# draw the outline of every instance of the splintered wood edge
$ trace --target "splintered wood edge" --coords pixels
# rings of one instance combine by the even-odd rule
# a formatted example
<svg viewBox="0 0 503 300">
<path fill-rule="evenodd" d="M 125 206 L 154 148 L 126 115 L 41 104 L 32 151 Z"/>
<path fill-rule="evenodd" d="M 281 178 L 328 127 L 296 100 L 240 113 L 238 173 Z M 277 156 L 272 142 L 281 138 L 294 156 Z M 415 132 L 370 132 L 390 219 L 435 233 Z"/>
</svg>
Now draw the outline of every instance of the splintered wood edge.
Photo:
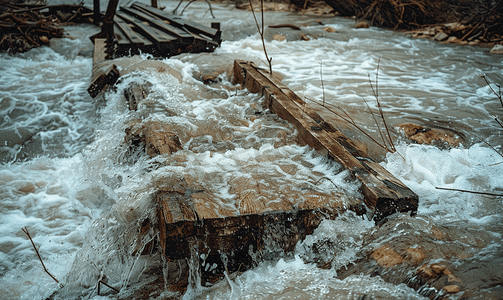
<svg viewBox="0 0 503 300">
<path fill-rule="evenodd" d="M 234 84 L 240 83 L 251 92 L 265 95 L 265 105 L 282 118 L 293 124 L 299 132 L 299 143 L 307 144 L 326 155 L 333 158 L 350 170 L 352 174 L 360 180 L 362 184 L 361 188 L 368 208 L 368 217 L 378 221 L 396 212 L 417 212 L 418 198 L 416 194 L 384 168 L 370 158 L 352 141 L 329 124 L 324 126 L 325 121 L 304 101 L 280 82 L 265 71 L 261 70 L 251 62 L 236 60 L 234 66 Z"/>
</svg>

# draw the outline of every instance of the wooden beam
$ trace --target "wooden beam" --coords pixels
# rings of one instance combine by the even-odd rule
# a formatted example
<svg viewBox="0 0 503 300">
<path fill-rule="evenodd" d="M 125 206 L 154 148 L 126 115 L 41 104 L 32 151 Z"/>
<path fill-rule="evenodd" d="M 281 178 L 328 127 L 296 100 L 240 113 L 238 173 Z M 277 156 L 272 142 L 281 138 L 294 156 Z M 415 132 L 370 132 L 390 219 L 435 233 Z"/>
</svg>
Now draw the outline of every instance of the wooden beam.
<svg viewBox="0 0 503 300">
<path fill-rule="evenodd" d="M 353 175 L 360 180 L 362 184 L 361 189 L 364 196 L 369 216 L 378 221 L 396 212 L 409 212 L 416 213 L 418 205 L 418 196 L 386 170 L 376 163 L 369 157 L 353 142 L 332 126 L 324 121 L 311 107 L 285 86 L 267 72 L 258 68 L 255 64 L 243 61 L 235 61 L 234 70 L 234 77 L 235 83 L 240 83 L 252 93 L 262 93 L 265 97 L 265 106 L 282 118 L 293 124 L 299 132 L 298 139 L 299 143 L 309 145 L 338 162 L 350 170 Z"/>
<path fill-rule="evenodd" d="M 96 38 L 95 40 L 93 60 L 93 69 L 91 83 L 87 90 L 90 95 L 94 98 L 104 89 L 109 85 L 114 84 L 118 79 L 120 75 L 115 65 L 107 62 L 106 59 L 106 38 Z"/>
<path fill-rule="evenodd" d="M 202 267 L 200 268 L 202 284 L 206 282 L 213 282 L 223 277 L 224 272 L 230 273 L 239 270 L 243 271 L 252 267 L 257 261 L 257 257 L 265 257 L 273 254 L 293 251 L 298 241 L 313 233 L 323 219 L 333 218 L 348 209 L 342 202 L 338 205 L 332 203 L 330 208 L 319 207 L 306 209 L 295 209 L 291 206 L 285 206 L 284 210 L 264 211 L 263 206 L 257 205 L 263 200 L 258 197 L 249 196 L 249 204 L 255 207 L 250 210 L 251 214 L 243 214 L 233 209 L 226 209 L 215 196 L 183 179 L 167 179 L 155 196 L 157 207 L 159 238 L 162 254 L 171 261 L 175 261 L 179 259 L 196 260 Z M 226 262 L 222 262 L 225 256 Z"/>
<path fill-rule="evenodd" d="M 101 21 L 100 4 L 100 0 L 93 0 L 93 24 L 98 25 L 99 25 L 100 21 Z"/>
</svg>

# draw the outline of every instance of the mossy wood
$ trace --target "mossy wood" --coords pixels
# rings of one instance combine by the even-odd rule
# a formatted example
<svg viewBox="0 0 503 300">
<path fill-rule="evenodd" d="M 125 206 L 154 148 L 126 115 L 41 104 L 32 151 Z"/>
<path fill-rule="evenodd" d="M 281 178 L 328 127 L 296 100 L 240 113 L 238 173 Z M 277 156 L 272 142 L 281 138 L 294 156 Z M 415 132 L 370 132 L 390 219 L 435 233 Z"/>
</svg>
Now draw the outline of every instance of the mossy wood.
<svg viewBox="0 0 503 300">
<path fill-rule="evenodd" d="M 282 118 L 294 125 L 298 131 L 298 143 L 309 145 L 338 162 L 350 170 L 353 175 L 361 181 L 361 187 L 368 210 L 368 216 L 378 221 L 396 212 L 417 212 L 418 202 L 418 196 L 384 168 L 370 158 L 351 140 L 330 124 L 324 121 L 322 117 L 304 101 L 266 71 L 257 67 L 253 62 L 235 61 L 234 68 L 234 81 L 241 84 L 253 93 L 262 93 L 265 97 L 264 106 Z"/>
</svg>

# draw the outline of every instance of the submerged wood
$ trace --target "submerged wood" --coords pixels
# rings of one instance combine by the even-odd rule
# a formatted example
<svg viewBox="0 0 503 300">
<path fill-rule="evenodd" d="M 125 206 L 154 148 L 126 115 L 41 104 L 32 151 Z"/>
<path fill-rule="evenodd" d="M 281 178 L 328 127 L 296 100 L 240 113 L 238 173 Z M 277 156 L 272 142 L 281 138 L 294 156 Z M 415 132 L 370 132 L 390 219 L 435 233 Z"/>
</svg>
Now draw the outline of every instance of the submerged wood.
<svg viewBox="0 0 503 300">
<path fill-rule="evenodd" d="M 272 76 L 252 63 L 243 61 L 235 61 L 234 70 L 234 81 L 241 84 L 251 92 L 264 94 L 265 98 L 264 106 L 282 118 L 293 124 L 299 132 L 298 138 L 299 144 L 307 144 L 340 163 L 350 170 L 352 174 L 362 182 L 362 190 L 368 210 L 367 216 L 378 221 L 396 212 L 417 212 L 418 202 L 418 196 L 385 169 L 369 157 L 353 142 L 330 124 L 325 122 L 321 116 L 294 93 Z"/>
<path fill-rule="evenodd" d="M 319 203 L 307 202 L 302 209 L 297 209 L 286 203 L 280 203 L 274 207 L 261 196 L 259 191 L 242 194 L 239 199 L 239 210 L 235 211 L 222 206 L 215 200 L 215 196 L 191 180 L 190 175 L 183 178 L 174 178 L 163 180 L 155 197 L 158 218 L 159 238 L 163 256 L 171 261 L 186 259 L 200 265 L 201 283 L 214 282 L 222 278 L 225 271 L 228 274 L 239 270 L 244 271 L 254 266 L 262 259 L 282 253 L 293 251 L 297 242 L 313 232 L 324 218 L 334 218 L 347 209 L 342 202 L 338 205 L 329 204 L 321 198 Z M 239 190 L 239 181 L 234 188 Z"/>
</svg>

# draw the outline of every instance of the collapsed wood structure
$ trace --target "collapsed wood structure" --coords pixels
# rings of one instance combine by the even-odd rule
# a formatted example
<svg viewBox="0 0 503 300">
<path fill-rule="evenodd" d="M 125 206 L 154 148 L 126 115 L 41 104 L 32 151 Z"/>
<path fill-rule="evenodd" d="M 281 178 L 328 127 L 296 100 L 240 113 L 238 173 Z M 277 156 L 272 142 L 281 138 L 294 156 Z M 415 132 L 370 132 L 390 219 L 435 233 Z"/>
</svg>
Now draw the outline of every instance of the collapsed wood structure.
<svg viewBox="0 0 503 300">
<path fill-rule="evenodd" d="M 156 57 L 171 57 L 183 53 L 190 53 L 213 52 L 221 43 L 221 32 L 219 23 L 212 23 L 211 27 L 205 26 L 159 9 L 139 2 L 134 2 L 128 7 L 120 7 L 120 11 L 116 11 L 119 0 L 110 0 L 104 18 L 101 32 L 91 38 L 95 44 L 95 52 L 102 53 L 103 60 L 140 54 L 150 54 Z M 118 73 L 115 66 L 99 64 L 96 60 L 93 64 L 93 78 L 87 92 L 94 98 L 108 85 L 113 84 L 118 78 Z"/>
<path fill-rule="evenodd" d="M 340 163 L 352 173 L 362 184 L 361 188 L 366 204 L 354 203 L 347 207 L 341 203 L 336 205 L 329 199 L 338 196 L 315 193 L 307 196 L 309 200 L 295 208 L 287 202 L 271 207 L 266 198 L 260 196 L 260 192 L 241 194 L 240 190 L 250 190 L 246 182 L 235 182 L 231 189 L 240 195 L 238 212 L 220 207 L 202 187 L 189 176 L 175 180 L 168 180 L 161 185 L 155 196 L 158 217 L 159 241 L 162 251 L 162 255 L 170 261 L 187 260 L 196 257 L 200 265 L 199 271 L 203 282 L 213 282 L 222 278 L 223 274 L 239 270 L 243 271 L 253 266 L 258 257 L 264 257 L 263 249 L 284 253 L 293 251 L 297 242 L 313 232 L 324 218 L 334 218 L 348 209 L 364 214 L 378 222 L 397 212 L 417 212 L 418 196 L 385 169 L 366 155 L 356 144 L 331 125 L 323 120 L 314 110 L 287 87 L 251 62 L 234 61 L 234 84 L 240 84 L 251 92 L 265 95 L 263 106 L 295 126 L 298 132 L 298 142 L 303 145 L 307 144 Z M 143 97 L 144 93 L 139 87 L 132 87 L 128 94 L 137 101 Z M 162 129 L 153 134 L 165 135 L 164 139 L 157 137 L 157 141 L 173 140 L 169 130 Z M 170 153 L 177 150 L 177 143 L 171 143 L 170 147 L 165 147 L 164 153 Z M 163 153 L 162 149 L 158 145 L 156 153 Z"/>
<path fill-rule="evenodd" d="M 204 283 L 220 280 L 223 275 L 253 267 L 259 260 L 278 253 L 287 253 L 293 251 L 298 241 L 313 233 L 323 219 L 334 218 L 349 209 L 378 222 L 397 212 L 417 212 L 418 196 L 370 157 L 353 142 L 321 117 L 318 113 L 278 80 L 251 62 L 234 61 L 234 84 L 238 84 L 252 92 L 264 95 L 264 107 L 294 125 L 298 132 L 297 140 L 302 145 L 308 145 L 336 161 L 349 170 L 354 179 L 360 180 L 364 203 L 358 200 L 347 203 L 337 200 L 338 195 L 313 191 L 296 194 L 292 190 L 291 198 L 302 197 L 306 199 L 294 205 L 289 201 L 274 201 L 261 193 L 260 186 L 251 185 L 248 180 L 234 180 L 229 188 L 237 197 L 235 209 L 230 209 L 210 191 L 206 190 L 190 173 L 180 177 L 167 177 L 156 183 L 157 190 L 152 199 L 156 206 L 156 220 L 144 220 L 139 234 L 154 226 L 159 233 L 158 238 L 143 249 L 143 253 L 151 253 L 157 244 L 166 263 L 164 273 L 168 288 L 180 291 L 186 290 L 189 276 L 194 276 Z M 113 19 L 113 25 L 121 35 L 131 28 L 136 29 L 128 33 L 128 45 L 133 46 L 134 35 L 140 41 L 148 32 L 153 33 L 150 40 L 154 45 L 153 36 L 161 39 L 161 33 L 171 32 L 180 34 L 171 40 L 178 49 L 184 45 L 192 45 L 197 50 L 218 43 L 220 33 L 218 29 L 213 30 L 171 17 L 167 28 L 155 17 L 166 16 L 160 10 L 136 3 L 129 8 L 122 8 Z M 169 155 L 184 148 L 171 125 L 156 122 L 137 120 L 127 128 L 125 142 L 134 147 L 140 147 L 151 157 L 158 155 Z M 96 95 L 107 85 L 113 84 L 121 75 L 113 60 L 108 60 L 107 41 L 111 36 L 104 34 L 95 38 L 95 49 L 93 77 L 90 93 Z M 148 95 L 148 87 L 135 84 L 128 87 L 124 93 L 130 110 L 136 110 L 138 106 Z M 169 54 L 178 52 L 160 42 L 155 42 L 155 49 Z M 191 28 L 190 37 L 187 30 L 177 31 L 173 28 Z M 144 28 L 144 22 L 151 24 L 151 28 Z M 196 39 L 198 35 L 203 37 L 203 41 Z M 114 32 L 113 40 L 118 41 Z"/>
<path fill-rule="evenodd" d="M 157 210 L 157 219 L 144 222 L 141 232 L 145 232 L 154 225 L 160 233 L 155 243 L 160 246 L 162 255 L 168 262 L 168 275 L 168 285 L 171 289 L 184 291 L 190 275 L 189 269 L 199 273 L 202 284 L 219 280 L 226 273 L 245 270 L 253 266 L 262 258 L 293 251 L 297 242 L 313 232 L 324 218 L 335 218 L 348 209 L 367 216 L 377 222 L 396 212 L 417 212 L 418 196 L 386 170 L 367 156 L 356 144 L 319 116 L 313 109 L 279 81 L 251 62 L 234 61 L 234 83 L 239 84 L 253 93 L 264 94 L 263 106 L 295 126 L 298 132 L 298 142 L 303 145 L 309 145 L 340 163 L 351 172 L 352 176 L 360 181 L 365 203 L 356 201 L 349 204 L 333 201 L 338 196 L 311 191 L 301 196 L 308 199 L 295 207 L 289 202 L 275 202 L 262 195 L 259 187 L 250 186 L 247 180 L 233 182 L 230 190 L 239 197 L 237 210 L 230 209 L 221 203 L 222 199 L 217 199 L 190 175 L 174 178 L 169 177 L 156 184 L 157 190 L 153 197 Z M 145 149 L 146 154 L 152 157 L 156 155 L 169 155 L 183 148 L 175 132 L 169 125 L 138 120 L 126 128 L 126 142 Z M 148 86 L 131 85 L 124 94 L 130 110 L 134 110 L 148 96 Z M 145 248 L 144 253 L 149 253 L 155 248 L 151 245 Z M 301 197 L 292 192 L 291 198 Z"/>
</svg>

